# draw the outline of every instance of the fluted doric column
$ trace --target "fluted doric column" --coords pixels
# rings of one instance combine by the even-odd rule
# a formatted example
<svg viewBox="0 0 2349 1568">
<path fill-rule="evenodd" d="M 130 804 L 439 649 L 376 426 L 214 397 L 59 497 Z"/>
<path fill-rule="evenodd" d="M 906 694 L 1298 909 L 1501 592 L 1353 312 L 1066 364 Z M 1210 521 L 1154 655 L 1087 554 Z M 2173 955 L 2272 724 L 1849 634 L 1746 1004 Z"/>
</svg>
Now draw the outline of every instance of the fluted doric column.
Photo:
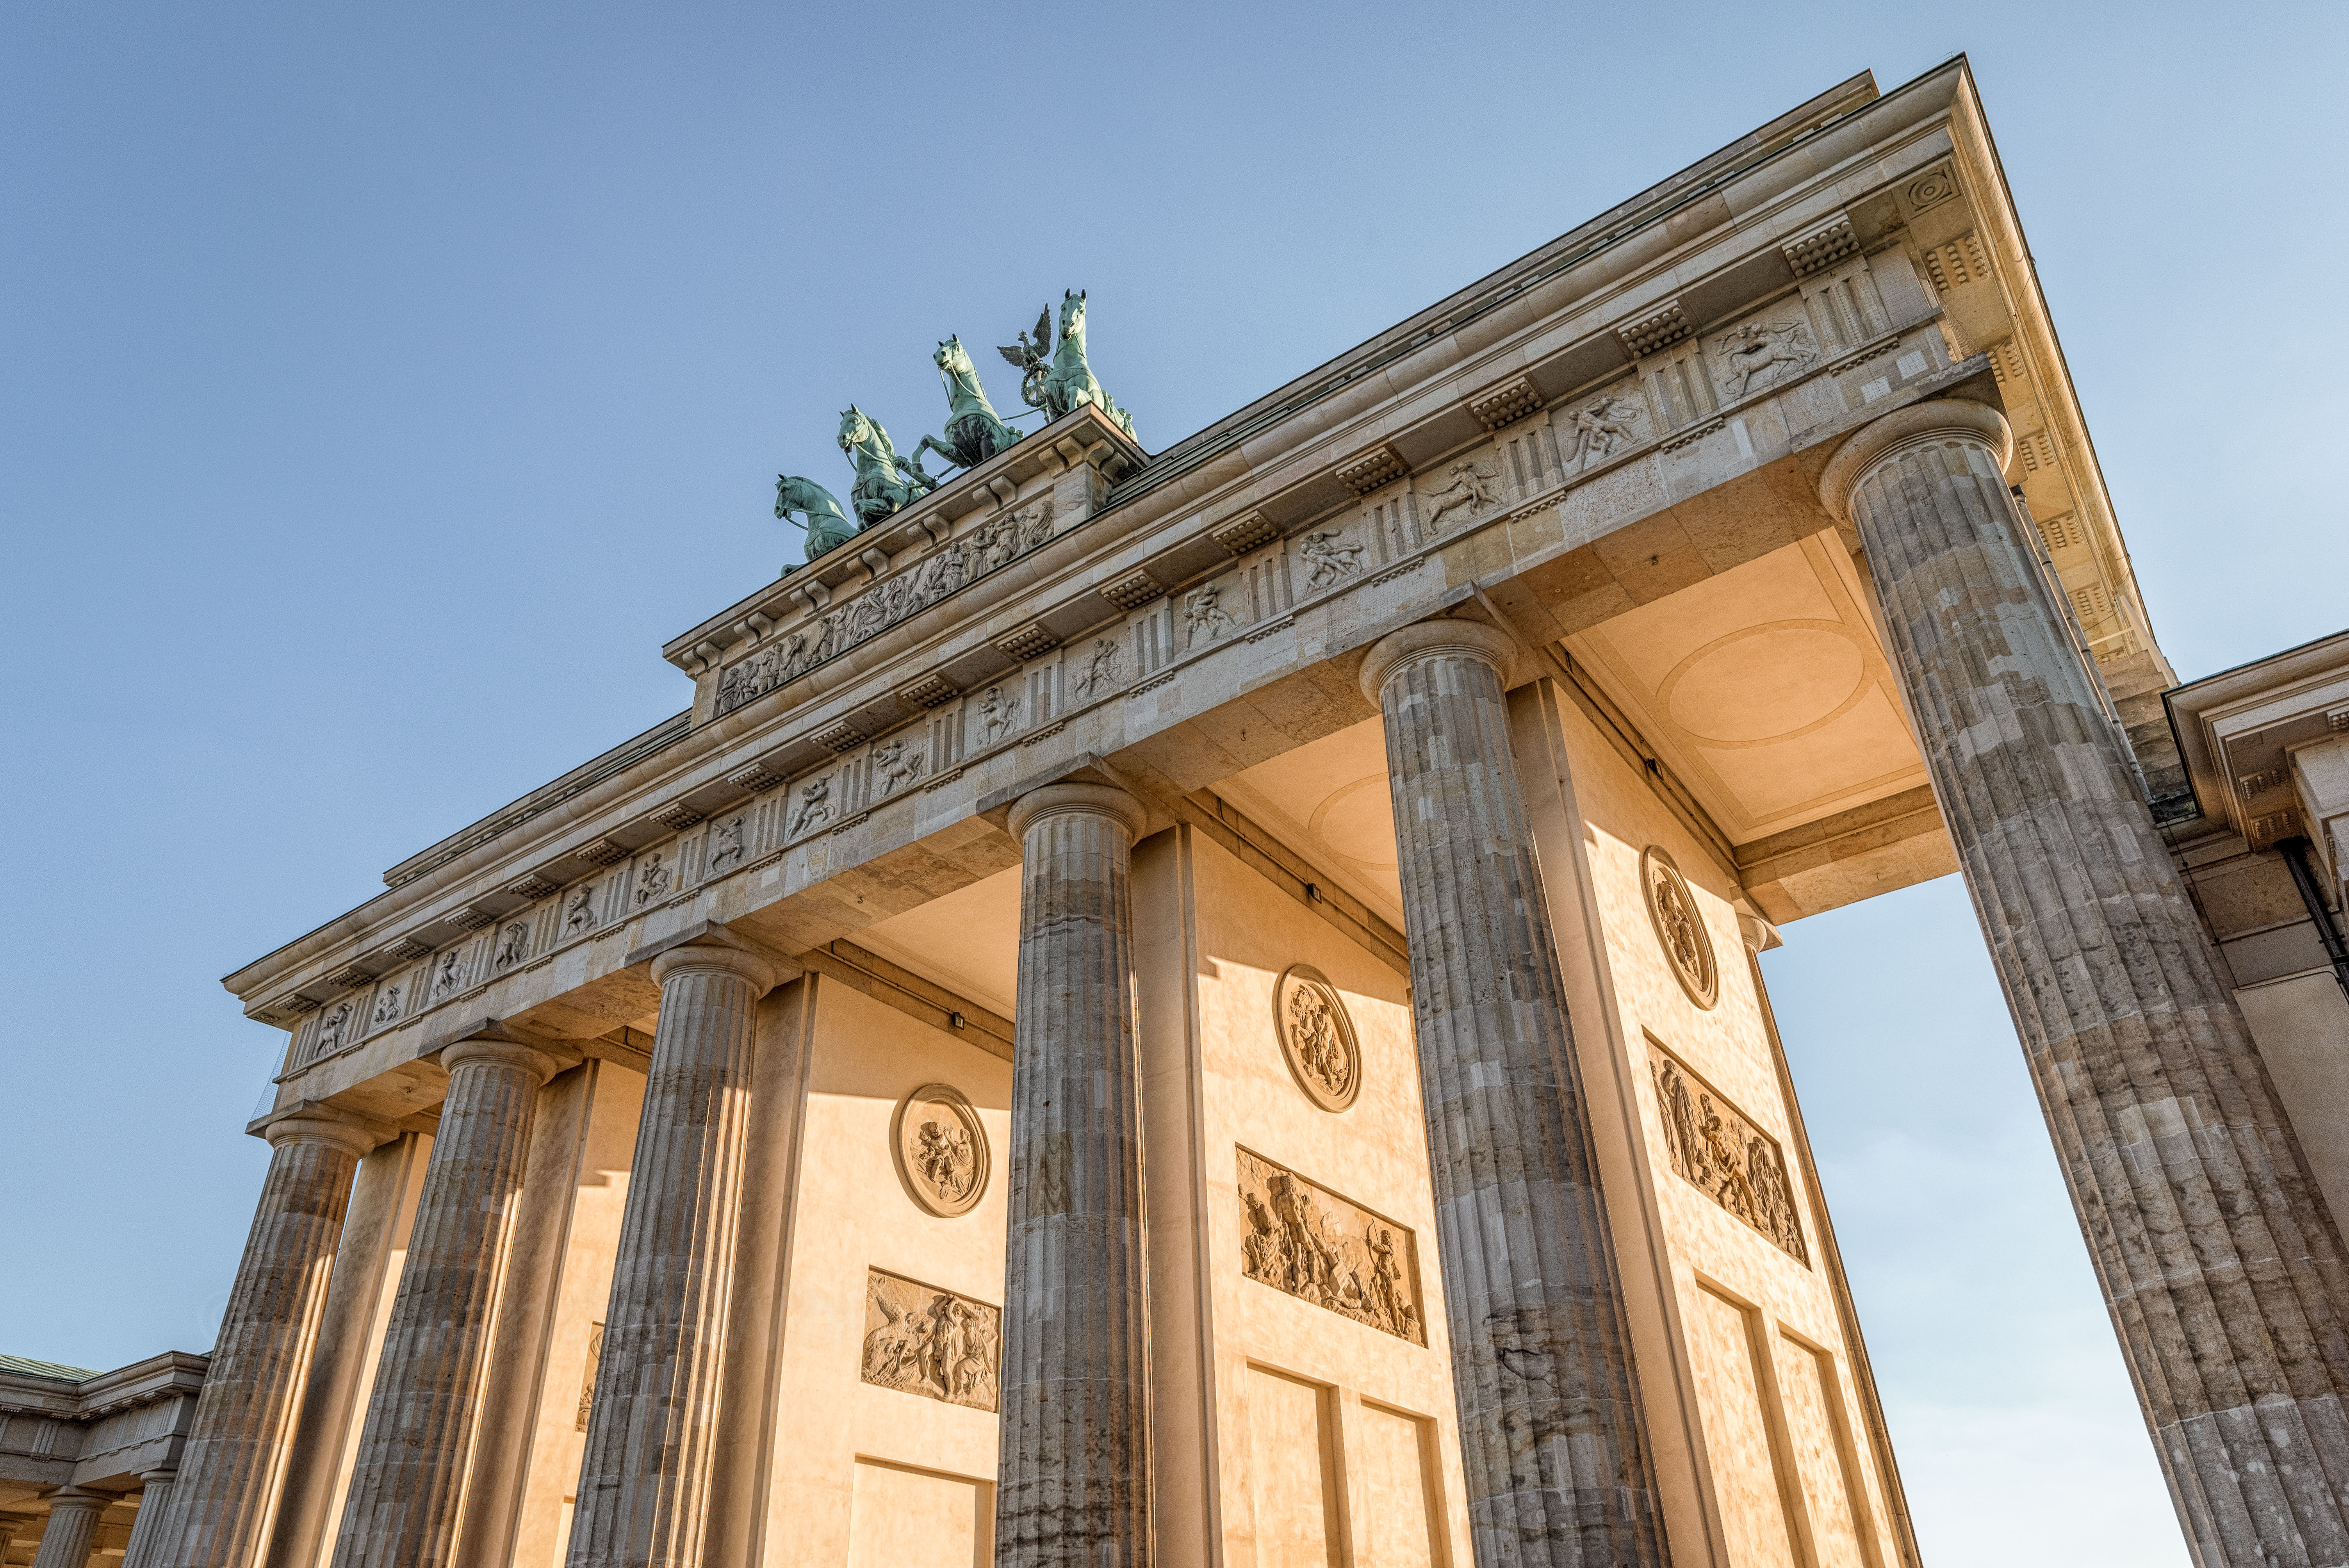
<svg viewBox="0 0 2349 1568">
<path fill-rule="evenodd" d="M 1147 818 L 1133 797 L 1105 785 L 1058 784 L 1027 794 L 1013 804 L 1009 825 L 1024 855 L 1019 955 L 995 1561 L 1008 1568 L 1147 1568 L 1150 1549 L 1143 1201 L 1129 853 Z"/>
<path fill-rule="evenodd" d="M 1479 623 L 1445 620 L 1406 626 L 1373 645 L 1361 670 L 1362 687 L 1382 712 L 1411 962 L 1413 1001 L 1435 1197 L 1437 1232 L 1474 1546 L 1479 1568 L 1630 1567 L 1667 1562 L 1618 1269 L 1606 1217 L 1556 944 L 1532 852 L 1526 807 L 1513 756 L 1504 693 L 1516 646 L 1504 634 Z"/>
<path fill-rule="evenodd" d="M 228 1304 L 152 1561 L 160 1568 L 253 1568 L 294 1431 L 295 1418 L 359 1158 L 395 1132 L 381 1122 L 309 1104 L 279 1115 L 264 1130 L 274 1153 Z"/>
<path fill-rule="evenodd" d="M 554 1057 L 498 1030 L 489 1030 L 444 1047 L 440 1063 L 450 1075 L 342 1514 L 334 1561 L 336 1568 L 429 1568 L 449 1559 L 501 1277 L 539 1090 L 560 1066 Z"/>
<path fill-rule="evenodd" d="M 2197 1559 L 2204 1565 L 2336 1564 L 2349 1559 L 2349 1426 L 2342 1402 L 2349 1383 L 2349 1296 L 2336 1231 L 2122 748 L 2020 531 L 2002 477 L 2012 437 L 1996 410 L 1945 399 L 1897 410 L 1847 441 L 1821 474 L 1823 500 L 1857 527 L 1923 752 L 2026 1056 L 2096 1270 Z"/>
<path fill-rule="evenodd" d="M 120 1568 L 146 1568 L 162 1537 L 170 1500 L 177 1474 L 176 1467 L 165 1467 L 141 1472 L 140 1497 Z M 5 1548 L 0 1548 L 0 1557 L 5 1557 Z"/>
<path fill-rule="evenodd" d="M 722 1376 L 751 1083 L 756 1004 L 778 981 L 776 966 L 757 954 L 729 945 L 697 943 L 663 951 L 650 961 L 662 999 L 617 1252 L 568 1552 L 570 1568 L 692 1568 L 701 1561 L 721 1411 Z"/>
<path fill-rule="evenodd" d="M 32 1568 L 85 1568 L 92 1549 L 98 1516 L 117 1500 L 113 1495 L 67 1487 L 49 1496 L 50 1510 Z"/>
</svg>

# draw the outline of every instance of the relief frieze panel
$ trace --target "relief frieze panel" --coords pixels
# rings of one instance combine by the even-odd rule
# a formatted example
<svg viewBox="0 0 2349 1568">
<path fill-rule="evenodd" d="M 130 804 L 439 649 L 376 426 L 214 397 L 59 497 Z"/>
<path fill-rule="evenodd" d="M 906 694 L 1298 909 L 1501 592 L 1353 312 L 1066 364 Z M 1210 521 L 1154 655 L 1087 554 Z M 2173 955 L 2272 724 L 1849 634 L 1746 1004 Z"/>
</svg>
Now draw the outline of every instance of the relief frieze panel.
<svg viewBox="0 0 2349 1568">
<path fill-rule="evenodd" d="M 1243 1149 L 1237 1150 L 1238 1189 L 1247 1220 L 1242 1264 L 1246 1276 L 1417 1346 L 1426 1345 L 1413 1233 L 1265 1158 Z"/>
<path fill-rule="evenodd" d="M 990 1413 L 998 1407 L 1001 1308 L 876 1268 L 868 1268 L 861 1375 L 863 1382 Z"/>
<path fill-rule="evenodd" d="M 725 715 L 857 645 L 1046 542 L 1053 535 L 1053 499 L 1048 495 L 975 526 L 962 537 L 936 543 L 922 558 L 757 653 L 729 666 L 720 677 L 716 712 Z"/>
<path fill-rule="evenodd" d="M 1778 1141 L 1760 1130 L 1727 1099 L 1650 1037 L 1651 1066 L 1667 1156 L 1675 1173 L 1806 1267 L 1810 1260 Z"/>
</svg>

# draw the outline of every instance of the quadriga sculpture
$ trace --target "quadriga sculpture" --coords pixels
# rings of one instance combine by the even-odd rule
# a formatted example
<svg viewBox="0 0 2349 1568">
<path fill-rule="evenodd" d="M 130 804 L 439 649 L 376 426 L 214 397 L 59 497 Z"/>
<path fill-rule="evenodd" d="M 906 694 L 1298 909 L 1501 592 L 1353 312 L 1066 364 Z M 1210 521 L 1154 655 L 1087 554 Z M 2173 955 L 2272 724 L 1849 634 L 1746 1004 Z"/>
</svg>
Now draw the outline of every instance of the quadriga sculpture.
<svg viewBox="0 0 2349 1568">
<path fill-rule="evenodd" d="M 837 441 L 857 472 L 851 497 L 861 528 L 869 528 L 936 487 L 939 481 L 921 469 L 917 456 L 910 462 L 898 455 L 885 428 L 854 405 L 843 416 Z"/>
<path fill-rule="evenodd" d="M 806 561 L 811 562 L 852 538 L 857 530 L 843 513 L 837 499 L 821 485 L 802 477 L 778 475 L 775 517 L 787 520 L 794 513 L 803 514 L 802 527 L 806 530 Z"/>
<path fill-rule="evenodd" d="M 971 469 L 1012 446 L 1023 434 L 1004 422 L 992 407 L 971 359 L 956 335 L 940 344 L 933 356 L 949 399 L 950 409 L 943 440 L 925 435 L 913 454 L 917 462 L 924 452 L 935 451 L 953 465 Z"/>
<path fill-rule="evenodd" d="M 1131 416 L 1112 399 L 1090 368 L 1087 357 L 1084 290 L 1066 291 L 1061 306 L 1057 340 L 1050 362 L 1044 359 L 1041 347 L 1052 331 L 1050 309 L 1040 315 L 1032 341 L 1023 333 L 1019 346 L 1000 346 L 998 352 L 1023 372 L 1021 393 L 1027 404 L 1045 409 L 1049 418 L 1057 419 L 1087 404 L 1098 407 L 1133 438 L 1134 434 Z"/>
</svg>

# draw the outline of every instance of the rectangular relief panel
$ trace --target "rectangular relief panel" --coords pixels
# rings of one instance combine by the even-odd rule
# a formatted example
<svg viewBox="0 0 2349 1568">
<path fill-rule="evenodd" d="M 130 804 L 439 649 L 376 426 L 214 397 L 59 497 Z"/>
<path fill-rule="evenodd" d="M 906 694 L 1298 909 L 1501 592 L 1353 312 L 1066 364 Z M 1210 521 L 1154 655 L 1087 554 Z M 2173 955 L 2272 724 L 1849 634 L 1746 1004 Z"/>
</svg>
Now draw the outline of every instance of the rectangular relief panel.
<svg viewBox="0 0 2349 1568">
<path fill-rule="evenodd" d="M 1245 1377 L 1257 1568 L 1338 1568 L 1341 1561 L 1338 1474 L 1328 1389 L 1252 1365 Z"/>
<path fill-rule="evenodd" d="M 1364 1401 L 1348 1423 L 1347 1447 L 1355 1470 L 1357 1507 L 1351 1532 L 1355 1563 L 1384 1568 L 1440 1568 L 1447 1560 L 1442 1544 L 1436 1489 L 1441 1481 L 1433 1422 Z"/>
<path fill-rule="evenodd" d="M 1648 1046 L 1664 1142 L 1673 1171 L 1806 1266 L 1810 1262 L 1781 1148 L 1730 1101 L 1649 1036 Z"/>
<path fill-rule="evenodd" d="M 1421 1346 L 1426 1344 L 1413 1232 L 1265 1158 L 1240 1148 L 1237 1151 L 1238 1186 L 1248 1227 L 1243 1248 L 1243 1269 L 1247 1276 Z"/>
<path fill-rule="evenodd" d="M 854 1463 L 848 1568 L 986 1568 L 992 1561 L 993 1485 L 987 1481 L 902 1467 L 860 1458 Z"/>
<path fill-rule="evenodd" d="M 866 1322 L 861 1373 L 864 1382 L 992 1413 L 997 1408 L 1001 1315 L 999 1307 L 877 1269 L 868 1269 Z"/>
</svg>

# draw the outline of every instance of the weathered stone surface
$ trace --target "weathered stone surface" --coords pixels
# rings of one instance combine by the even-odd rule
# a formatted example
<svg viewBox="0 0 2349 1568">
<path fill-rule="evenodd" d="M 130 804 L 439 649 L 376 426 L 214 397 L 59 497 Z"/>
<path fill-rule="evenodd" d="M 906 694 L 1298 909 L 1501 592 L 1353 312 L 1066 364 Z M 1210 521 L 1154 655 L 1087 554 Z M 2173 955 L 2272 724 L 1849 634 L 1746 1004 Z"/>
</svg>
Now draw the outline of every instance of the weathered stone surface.
<svg viewBox="0 0 2349 1568">
<path fill-rule="evenodd" d="M 49 1497 L 50 1510 L 34 1561 L 34 1568 L 84 1568 L 90 1555 L 98 1516 L 115 1500 L 108 1494 L 68 1488 Z"/>
<path fill-rule="evenodd" d="M 285 1457 L 359 1158 L 391 1134 L 388 1127 L 316 1106 L 291 1109 L 266 1127 L 273 1155 L 211 1363 L 211 1367 L 153 1559 L 162 1568 L 247 1568 L 257 1560 L 267 1507 Z"/>
<path fill-rule="evenodd" d="M 1376 644 L 1362 668 L 1362 686 L 1381 706 L 1411 958 L 1413 1005 L 1472 1532 L 1479 1568 L 1664 1563 L 1667 1560 L 1631 1349 L 1553 934 L 1532 853 L 1526 810 L 1509 742 L 1504 687 L 1515 645 L 1484 624 L 1444 620 L 1408 626 Z"/>
<path fill-rule="evenodd" d="M 446 1562 L 450 1552 L 512 1215 L 540 1088 L 557 1068 L 556 1060 L 527 1045 L 504 1038 L 473 1037 L 452 1044 L 441 1055 L 450 1080 L 343 1511 L 334 1560 L 336 1568 L 419 1568 Z"/>
<path fill-rule="evenodd" d="M 1014 803 L 1009 826 L 1024 849 L 1015 1045 L 996 1560 L 1027 1568 L 1148 1568 L 1150 1549 L 1143 1219 L 1137 1046 L 1134 1029 L 1129 852 L 1146 817 L 1133 797 L 1103 785 L 1059 784 L 1032 792 Z"/>
<path fill-rule="evenodd" d="M 661 951 L 651 962 L 661 994 L 660 1012 L 612 1285 L 568 1552 L 570 1568 L 690 1568 L 701 1561 L 714 1467 L 750 1087 L 755 1004 L 777 982 L 776 967 L 764 957 L 735 946 L 695 943 Z"/>
<path fill-rule="evenodd" d="M 138 1510 L 120 1568 L 147 1568 L 160 1540 L 177 1473 L 175 1467 L 142 1472 Z"/>
<path fill-rule="evenodd" d="M 2349 1381 L 2349 1294 L 2337 1234 L 2179 877 L 2140 798 L 2119 741 L 2018 537 L 2002 473 L 2012 438 L 1992 408 L 1945 400 L 1902 409 L 1852 438 L 1822 473 L 1823 498 L 1857 525 L 1932 779 L 2016 1023 L 2094 1262 L 2198 1560 L 2204 1563 L 2336 1563 L 2349 1559 L 2349 1424 L 2341 1404 Z"/>
</svg>

